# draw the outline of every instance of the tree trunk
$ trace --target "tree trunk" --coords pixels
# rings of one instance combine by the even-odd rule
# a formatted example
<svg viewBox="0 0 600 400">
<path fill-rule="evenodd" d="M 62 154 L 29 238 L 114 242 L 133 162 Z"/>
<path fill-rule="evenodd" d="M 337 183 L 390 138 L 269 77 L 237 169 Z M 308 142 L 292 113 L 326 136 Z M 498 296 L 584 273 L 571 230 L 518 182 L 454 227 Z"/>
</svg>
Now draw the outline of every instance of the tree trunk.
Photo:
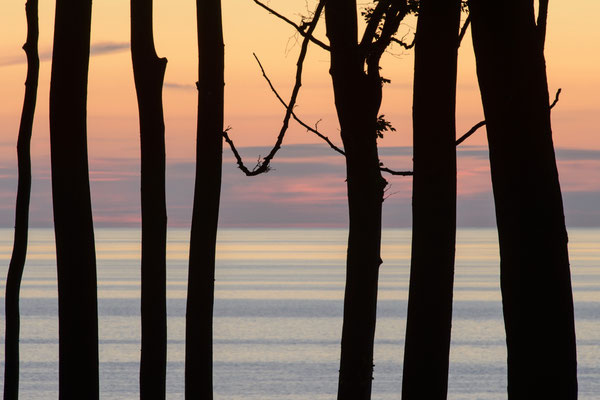
<svg viewBox="0 0 600 400">
<path fill-rule="evenodd" d="M 140 121 L 141 161 L 142 254 L 141 259 L 141 330 L 140 399 L 165 399 L 165 387 L 167 347 L 166 290 L 166 235 L 167 223 L 165 189 L 165 130 L 162 103 L 162 89 L 167 60 L 156 55 L 153 38 L 152 17 L 152 0 L 131 0 L 131 50 Z"/>
<path fill-rule="evenodd" d="M 381 82 L 366 75 L 364 71 L 364 59 L 359 53 L 357 42 L 357 16 L 356 3 L 351 1 L 331 0 L 326 3 L 326 26 L 331 48 L 331 64 L 330 73 L 332 77 L 336 107 L 346 156 L 346 162 L 349 214 L 349 233 L 347 257 L 347 271 L 344 307 L 338 399 L 370 399 L 373 374 L 373 351 L 376 315 L 378 274 L 380 265 L 381 215 L 384 188 L 386 184 L 380 173 L 376 139 L 376 126 L 377 114 L 381 100 Z"/>
<path fill-rule="evenodd" d="M 536 25 L 532 1 L 505 3 L 471 0 L 469 4 L 472 17 L 473 40 L 477 63 L 477 71 L 487 125 L 491 169 L 501 256 L 501 284 L 508 353 L 508 399 L 577 399 L 575 336 L 572 295 L 564 214 L 552 139 L 548 91 L 541 30 L 546 24 Z"/>
<path fill-rule="evenodd" d="M 38 18 L 38 0 L 27 0 L 26 5 L 26 14 L 28 31 L 26 43 L 23 47 L 27 57 L 28 70 L 25 84 L 26 88 L 17 144 L 18 172 L 18 183 L 15 216 L 15 226 L 14 243 L 6 281 L 5 310 L 6 321 L 5 348 L 4 400 L 14 400 L 18 399 L 19 375 L 19 354 L 20 314 L 19 303 L 21 282 L 26 259 L 28 236 L 28 228 L 31 182 L 31 169 L 30 146 L 33 122 L 36 103 L 39 73 L 38 39 L 39 35 Z"/>
<path fill-rule="evenodd" d="M 86 120 L 87 87 L 90 41 L 91 13 L 91 0 L 57 0 L 50 92 L 50 132 L 53 206 L 57 256 L 58 297 L 59 309 L 59 399 L 98 399 L 98 327 L 96 265 L 87 155 Z"/>
<path fill-rule="evenodd" d="M 185 394 L 186 399 L 201 399 L 208 400 L 213 398 L 212 376 L 213 348 L 212 342 L 215 263 L 215 251 L 220 195 L 222 159 L 224 88 L 224 49 L 220 0 L 197 0 L 197 24 L 199 61 L 198 100 L 198 111 L 195 188 L 190 245 L 187 305 L 186 314 Z"/>
<path fill-rule="evenodd" d="M 407 399 L 447 399 L 447 389 L 451 330 L 456 224 L 456 175 L 455 118 L 457 55 L 460 14 L 460 0 L 421 0 L 416 34 L 413 117 L 413 157 L 414 161 L 412 247 L 410 282 L 402 386 L 402 398 Z"/>
</svg>

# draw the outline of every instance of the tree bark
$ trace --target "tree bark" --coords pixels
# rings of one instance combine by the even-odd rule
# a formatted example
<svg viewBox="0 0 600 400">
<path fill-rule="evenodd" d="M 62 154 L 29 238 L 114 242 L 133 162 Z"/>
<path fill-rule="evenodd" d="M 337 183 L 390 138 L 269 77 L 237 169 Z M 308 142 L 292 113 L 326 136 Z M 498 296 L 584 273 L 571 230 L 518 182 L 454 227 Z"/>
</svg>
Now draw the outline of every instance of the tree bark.
<svg viewBox="0 0 600 400">
<path fill-rule="evenodd" d="M 471 0 L 469 4 L 472 20 L 472 29 L 478 77 L 487 125 L 491 169 L 501 256 L 501 284 L 508 353 L 508 399 L 543 399 L 550 398 L 577 399 L 576 356 L 573 305 L 566 232 L 561 194 L 552 139 L 548 91 L 541 31 L 545 26 L 536 25 L 532 0 L 520 2 L 505 3 Z"/>
<path fill-rule="evenodd" d="M 27 0 L 26 5 L 26 15 L 28 32 L 26 42 L 23 48 L 26 54 L 28 67 L 25 85 L 26 87 L 17 144 L 18 172 L 18 183 L 15 216 L 15 224 L 14 243 L 6 281 L 5 310 L 6 321 L 5 346 L 4 400 L 18 400 L 19 374 L 19 356 L 20 312 L 19 305 L 20 289 L 27 251 L 29 210 L 31 186 L 31 165 L 30 146 L 33 122 L 36 104 L 39 75 L 39 65 L 38 42 L 39 33 L 38 18 L 38 0 Z"/>
<path fill-rule="evenodd" d="M 357 41 L 357 10 L 355 1 L 329 0 L 326 4 L 326 27 L 331 49 L 331 72 L 336 106 L 346 158 L 347 184 L 349 211 L 349 233 L 347 257 L 347 270 L 338 393 L 338 399 L 370 399 L 373 374 L 373 351 L 376 315 L 378 275 L 380 263 L 381 215 L 384 188 L 386 184 L 380 173 L 376 139 L 376 126 L 377 114 L 381 100 L 381 81 L 364 73 L 364 58 L 359 52 Z"/>
<path fill-rule="evenodd" d="M 220 0 L 197 0 L 197 25 L 199 62 L 198 95 L 198 110 L 195 187 L 190 244 L 187 303 L 186 314 L 185 394 L 185 399 L 213 399 L 212 367 L 213 357 L 213 316 L 215 265 L 215 251 L 221 184 L 224 90 L 224 49 Z"/>
<path fill-rule="evenodd" d="M 414 167 L 412 208 L 413 212 L 411 268 L 402 385 L 402 399 L 446 399 L 447 393 L 452 311 L 456 223 L 456 137 L 455 116 L 457 57 L 460 17 L 460 0 L 421 0 L 416 34 L 413 103 L 413 155 Z"/>
<path fill-rule="evenodd" d="M 167 223 L 165 189 L 165 131 L 162 102 L 162 89 L 167 60 L 157 56 L 154 46 L 152 18 L 152 0 L 131 0 L 131 50 L 140 121 L 141 161 L 142 254 L 141 259 L 141 321 L 140 399 L 165 399 L 165 391 L 167 348 L 166 281 L 166 235 Z"/>
<path fill-rule="evenodd" d="M 53 206 L 57 256 L 58 297 L 59 309 L 59 399 L 98 399 L 98 329 L 96 263 L 88 168 L 86 128 L 87 86 L 90 44 L 91 0 L 57 0 L 50 91 L 50 132 Z"/>
</svg>

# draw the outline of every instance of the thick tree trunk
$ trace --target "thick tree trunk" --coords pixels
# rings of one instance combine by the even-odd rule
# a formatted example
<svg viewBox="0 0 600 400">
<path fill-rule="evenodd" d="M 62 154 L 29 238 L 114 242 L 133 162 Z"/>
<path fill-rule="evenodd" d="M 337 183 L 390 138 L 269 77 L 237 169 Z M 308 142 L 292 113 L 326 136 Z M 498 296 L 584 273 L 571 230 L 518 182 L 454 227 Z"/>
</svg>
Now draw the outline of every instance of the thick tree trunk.
<svg viewBox="0 0 600 400">
<path fill-rule="evenodd" d="M 31 182 L 31 167 L 30 146 L 37 94 L 39 75 L 38 39 L 39 35 L 38 18 L 38 0 L 28 0 L 26 4 L 26 14 L 28 31 L 26 43 L 23 47 L 27 57 L 28 70 L 25 84 L 26 88 L 17 143 L 18 173 L 18 183 L 15 216 L 15 231 L 13 248 L 6 281 L 5 312 L 6 319 L 5 346 L 4 400 L 14 400 L 18 399 L 19 373 L 19 352 L 20 318 L 19 300 L 21 282 L 26 259 L 28 236 L 28 228 Z"/>
<path fill-rule="evenodd" d="M 508 3 L 471 0 L 469 4 L 472 17 L 473 40 L 477 62 L 477 71 L 487 125 L 491 169 L 501 256 L 501 284 L 508 353 L 508 399 L 575 399 L 577 395 L 576 358 L 573 306 L 565 223 L 551 130 L 549 100 L 541 31 L 546 26 L 536 26 L 532 0 Z"/>
<path fill-rule="evenodd" d="M 414 161 L 412 247 L 409 297 L 402 385 L 402 398 L 407 399 L 446 399 L 447 391 L 452 311 L 456 221 L 456 176 L 455 117 L 457 54 L 460 17 L 460 0 L 421 0 L 420 4 L 416 38 L 413 113 L 413 157 Z"/>
<path fill-rule="evenodd" d="M 224 92 L 224 50 L 220 0 L 197 0 L 197 23 L 199 60 L 198 101 L 198 111 L 195 188 L 190 245 L 186 323 L 185 390 L 185 399 L 213 399 L 212 375 L 213 349 L 212 341 L 215 263 L 215 252 L 221 181 Z"/>
<path fill-rule="evenodd" d="M 140 394 L 141 399 L 165 399 L 165 389 L 167 344 L 166 291 L 166 233 L 167 223 L 165 189 L 165 130 L 162 103 L 162 89 L 167 60 L 156 55 L 153 38 L 152 17 L 152 0 L 131 0 L 131 46 L 134 75 L 139 111 L 141 151 L 141 195 L 142 229 L 141 284 L 141 331 Z"/>
<path fill-rule="evenodd" d="M 331 47 L 331 73 L 334 89 L 335 101 L 346 157 L 349 216 L 349 233 L 347 259 L 347 270 L 338 393 L 338 399 L 370 399 L 373 374 L 373 351 L 376 315 L 378 275 L 380 263 L 381 215 L 384 188 L 386 184 L 380 173 L 376 139 L 376 126 L 377 114 L 381 100 L 381 82 L 368 77 L 364 71 L 364 59 L 359 53 L 357 42 L 357 16 L 356 3 L 351 1 L 329 0 L 326 5 L 327 34 Z"/>
<path fill-rule="evenodd" d="M 50 130 L 53 202 L 57 260 L 59 318 L 59 399 L 98 399 L 98 329 L 96 263 L 88 168 L 86 126 L 87 87 L 90 41 L 91 11 L 91 0 L 57 0 L 50 92 Z"/>
</svg>

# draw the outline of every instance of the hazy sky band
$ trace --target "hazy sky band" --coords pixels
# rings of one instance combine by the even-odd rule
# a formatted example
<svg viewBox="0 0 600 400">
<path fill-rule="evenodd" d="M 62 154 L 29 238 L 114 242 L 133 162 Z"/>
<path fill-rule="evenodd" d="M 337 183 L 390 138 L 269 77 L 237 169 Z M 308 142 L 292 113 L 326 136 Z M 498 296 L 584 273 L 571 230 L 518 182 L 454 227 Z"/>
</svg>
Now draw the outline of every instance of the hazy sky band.
<svg viewBox="0 0 600 400">
<path fill-rule="evenodd" d="M 346 190 L 343 158 L 320 144 L 286 145 L 268 174 L 249 178 L 239 171 L 229 150 L 225 150 L 222 203 L 220 218 L 221 227 L 333 227 L 342 228 L 347 226 Z M 90 160 L 90 173 L 93 207 L 96 226 L 140 227 L 139 188 L 139 158 L 113 158 Z M 600 176 L 592 170 L 600 167 L 600 150 L 580 150 L 557 148 L 557 154 L 564 196 L 567 222 L 569 226 L 600 226 L 600 214 L 596 206 L 600 201 Z M 465 227 L 494 227 L 495 221 L 486 147 L 480 146 L 463 146 L 458 153 L 458 225 Z M 194 170 L 194 160 L 171 160 L 167 166 L 167 200 L 169 225 L 187 228 L 190 224 Z M 410 177 L 387 177 L 390 184 L 384 204 L 384 226 L 388 228 L 409 227 L 411 222 L 410 206 L 412 181 Z M 37 157 L 33 162 L 33 174 L 31 222 L 33 226 L 52 226 L 50 181 L 48 159 Z M 5 161 L 0 167 L 0 195 L 3 200 L 0 210 L 0 227 L 10 228 L 13 223 L 13 206 L 16 174 L 10 162 Z M 409 147 L 388 147 L 381 150 L 381 158 L 390 167 L 401 169 L 409 165 L 412 155 Z M 246 147 L 239 150 L 251 160 L 265 153 L 266 147 Z"/>
</svg>

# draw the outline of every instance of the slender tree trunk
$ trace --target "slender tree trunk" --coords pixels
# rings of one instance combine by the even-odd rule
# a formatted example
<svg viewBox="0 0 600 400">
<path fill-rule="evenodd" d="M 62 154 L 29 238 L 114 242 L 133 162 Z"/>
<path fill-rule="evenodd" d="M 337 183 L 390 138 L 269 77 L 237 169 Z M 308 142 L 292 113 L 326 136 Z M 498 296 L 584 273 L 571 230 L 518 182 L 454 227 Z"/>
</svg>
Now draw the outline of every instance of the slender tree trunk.
<svg viewBox="0 0 600 400">
<path fill-rule="evenodd" d="M 50 130 L 53 204 L 57 257 L 59 320 L 59 399 L 98 399 L 98 329 L 96 263 L 87 156 L 86 119 L 88 70 L 90 44 L 91 0 L 57 0 L 50 91 Z"/>
<path fill-rule="evenodd" d="M 157 56 L 154 46 L 152 18 L 152 0 L 131 0 L 131 50 L 140 121 L 141 161 L 142 256 L 141 261 L 141 323 L 140 399 L 165 399 L 165 387 L 167 347 L 166 290 L 166 235 L 167 223 L 165 189 L 165 131 L 162 102 L 162 89 L 167 60 Z"/>
<path fill-rule="evenodd" d="M 331 48 L 331 73 L 334 89 L 335 101 L 346 157 L 349 216 L 349 233 L 347 259 L 347 270 L 338 393 L 338 399 L 370 399 L 373 373 L 373 350 L 376 316 L 378 274 L 380 265 L 381 215 L 384 188 L 386 184 L 380 173 L 376 139 L 376 126 L 377 114 L 381 100 L 381 82 L 368 77 L 364 71 L 364 59 L 359 53 L 357 42 L 357 16 L 356 3 L 352 1 L 329 0 L 326 5 L 326 26 Z"/>
<path fill-rule="evenodd" d="M 215 263 L 215 252 L 221 182 L 224 91 L 224 49 L 220 0 L 197 0 L 197 22 L 199 65 L 198 92 L 198 112 L 195 189 L 191 232 L 186 321 L 185 399 L 213 399 L 212 375 L 213 349 L 212 343 Z"/>
<path fill-rule="evenodd" d="M 460 0 L 421 0 L 416 34 L 413 117 L 413 154 L 414 166 L 413 189 L 413 228 L 410 283 L 402 385 L 402 398 L 407 399 L 447 399 L 447 389 L 451 330 L 456 224 L 456 139 L 455 118 L 457 55 L 460 14 Z"/>
<path fill-rule="evenodd" d="M 551 130 L 549 99 L 541 30 L 545 30 L 545 23 L 536 26 L 533 0 L 507 3 L 471 0 L 469 4 L 472 17 L 472 29 L 478 76 L 487 126 L 493 187 L 501 257 L 501 284 L 508 353 L 508 399 L 577 399 L 575 336 L 572 295 L 565 223 Z"/>
<path fill-rule="evenodd" d="M 13 250 L 7 276 L 5 302 L 6 329 L 5 336 L 5 357 L 4 400 L 14 400 L 18 399 L 19 377 L 19 352 L 20 318 L 19 300 L 21 282 L 26 258 L 28 237 L 28 226 L 31 184 L 31 170 L 30 147 L 32 128 L 36 103 L 39 73 L 38 39 L 39 35 L 38 18 L 38 0 L 27 0 L 26 5 L 26 14 L 28 31 L 26 43 L 23 47 L 27 57 L 28 70 L 25 84 L 26 88 L 17 143 L 18 173 L 18 183 L 15 216 L 15 229 Z"/>
</svg>

